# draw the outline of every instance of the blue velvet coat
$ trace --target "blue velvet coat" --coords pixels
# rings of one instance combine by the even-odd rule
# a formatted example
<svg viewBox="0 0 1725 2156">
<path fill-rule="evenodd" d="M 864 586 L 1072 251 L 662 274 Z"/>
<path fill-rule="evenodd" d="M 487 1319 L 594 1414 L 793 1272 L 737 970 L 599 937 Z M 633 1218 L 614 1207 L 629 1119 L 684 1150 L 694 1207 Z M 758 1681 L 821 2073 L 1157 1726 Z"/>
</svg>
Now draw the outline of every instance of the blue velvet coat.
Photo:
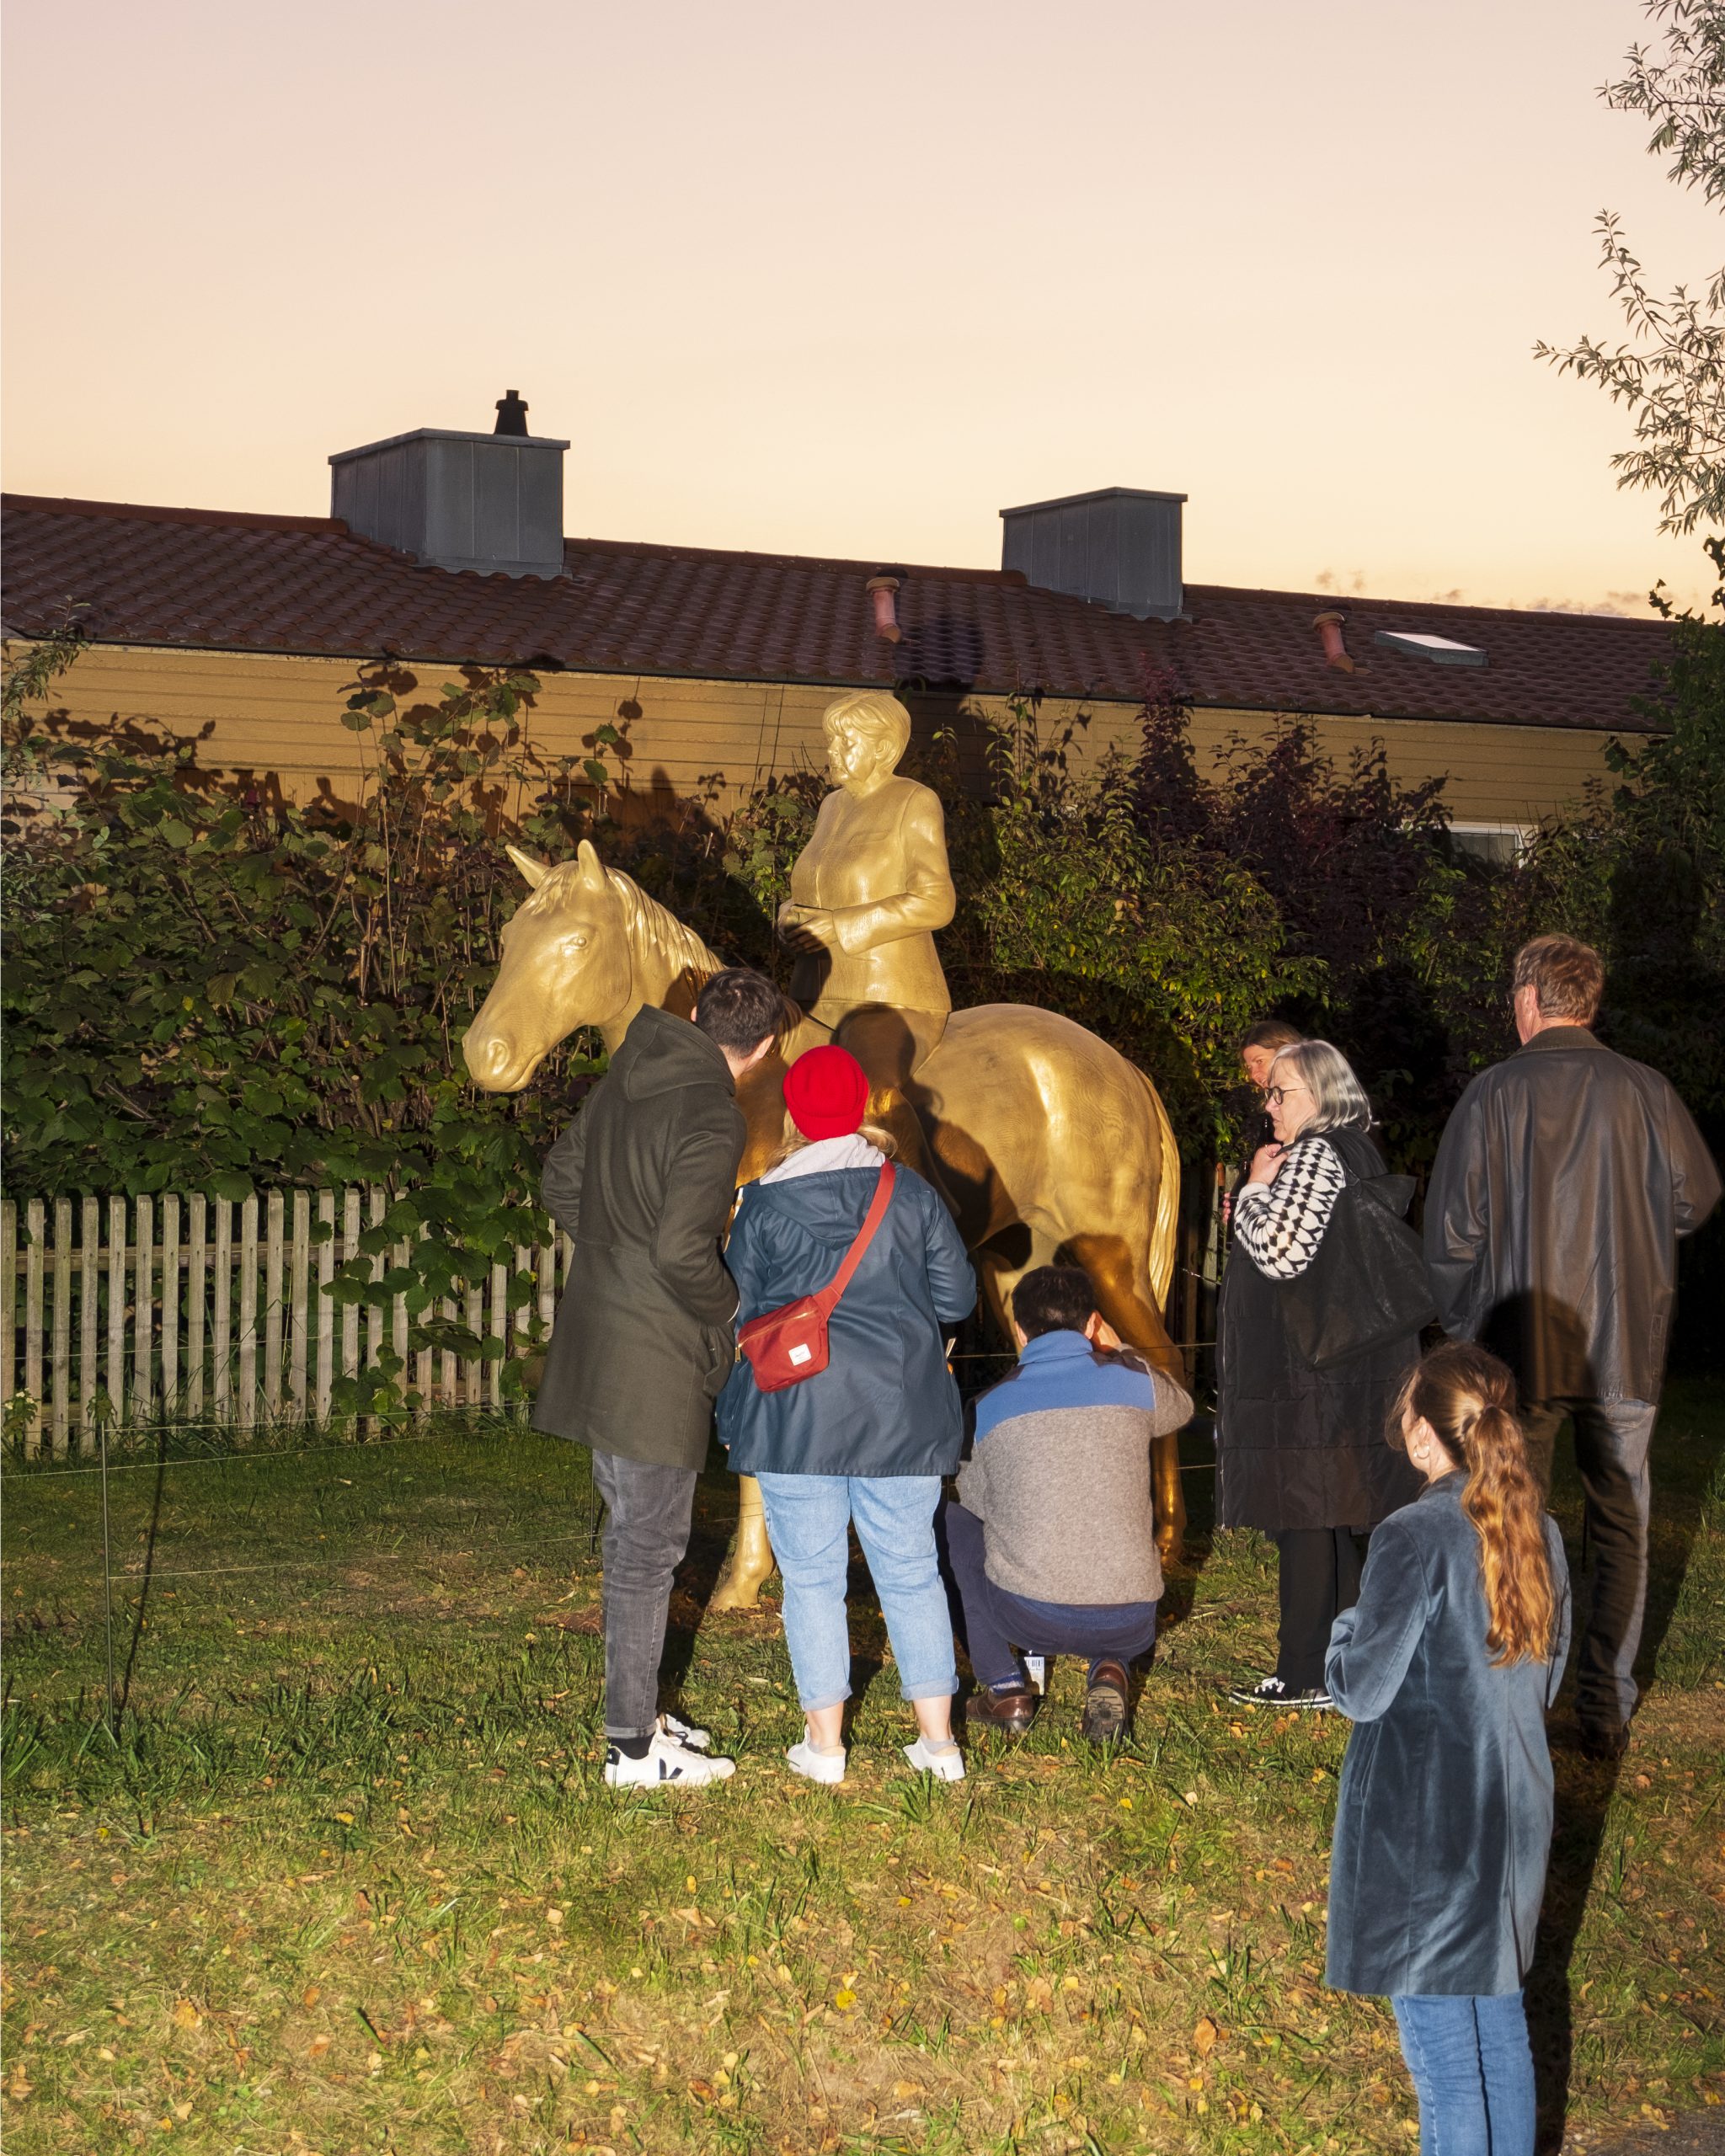
<svg viewBox="0 0 1725 2156">
<path fill-rule="evenodd" d="M 1341 1776 L 1331 1866 L 1327 1982 L 1338 1989 L 1374 1995 L 1503 1995 L 1520 1989 L 1531 1961 L 1551 1835 L 1553 1780 L 1544 1724 L 1569 1651 L 1570 1596 L 1567 1565 L 1556 1522 L 1546 1517 L 1546 1539 L 1559 1601 L 1559 1632 L 1551 1662 L 1493 1664 L 1478 1534 L 1460 1505 L 1466 1477 L 1460 1470 L 1437 1481 L 1375 1530 L 1356 1605 L 1337 1618 L 1327 1652 L 1327 1682 L 1338 1707 L 1354 1721 Z"/>
<path fill-rule="evenodd" d="M 932 1185 L 900 1163 L 888 1212 L 828 1325 L 829 1367 L 809 1380 L 769 1394 L 758 1391 L 749 1362 L 740 1356 L 718 1402 L 718 1430 L 734 1471 L 884 1476 L 947 1475 L 957 1467 L 964 1434 L 959 1396 L 945 1358 L 944 1334 L 975 1306 L 975 1276 L 949 1213 Z M 873 1199 L 878 1171 L 848 1167 L 745 1187 L 725 1254 L 740 1297 L 738 1325 L 822 1289 L 836 1273 Z"/>
</svg>

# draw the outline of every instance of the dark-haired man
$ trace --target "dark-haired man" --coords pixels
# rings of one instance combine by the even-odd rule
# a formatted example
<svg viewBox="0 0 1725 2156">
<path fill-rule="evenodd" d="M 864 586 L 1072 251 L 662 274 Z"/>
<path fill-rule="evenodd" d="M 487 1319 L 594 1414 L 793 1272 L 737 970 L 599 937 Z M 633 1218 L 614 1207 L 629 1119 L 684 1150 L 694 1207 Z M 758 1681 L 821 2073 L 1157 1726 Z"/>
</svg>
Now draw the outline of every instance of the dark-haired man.
<svg viewBox="0 0 1725 2156">
<path fill-rule="evenodd" d="M 700 992 L 692 1022 L 649 1005 L 634 1016 L 605 1076 L 547 1158 L 542 1187 L 545 1205 L 573 1242 L 573 1254 L 534 1413 L 534 1428 L 590 1447 L 595 1483 L 607 1508 L 603 1542 L 607 1785 L 700 1786 L 729 1776 L 734 1764 L 710 1755 L 708 1735 L 658 1710 L 658 1683 L 673 1574 L 687 1550 L 697 1475 L 706 1457 L 713 1402 L 734 1361 L 737 1294 L 719 1252 L 746 1137 L 735 1081 L 770 1054 L 788 1015 L 782 997 L 761 974 L 734 968 L 715 975 Z"/>
<path fill-rule="evenodd" d="M 1247 1079 L 1262 1097 L 1269 1085 L 1269 1072 L 1277 1055 L 1286 1047 L 1300 1044 L 1304 1037 L 1284 1020 L 1272 1018 L 1255 1022 L 1241 1038 L 1237 1054 Z M 1262 1147 L 1276 1142 L 1274 1127 L 1261 1099 L 1258 1114 L 1249 1122 L 1246 1135 L 1245 1161 L 1223 1202 L 1223 1222 L 1231 1226 L 1235 1200 L 1251 1172 L 1250 1163 Z"/>
<path fill-rule="evenodd" d="M 968 1722 L 1022 1736 L 1037 1708 L 1019 1653 L 1082 1655 L 1090 1666 L 1082 1734 L 1099 1742 L 1121 1734 L 1126 1722 L 1130 1663 L 1152 1646 L 1162 1583 L 1151 1476 L 1151 1444 L 1188 1420 L 1194 1403 L 1173 1380 L 1125 1350 L 1098 1314 L 1089 1276 L 1076 1267 L 1041 1267 L 1023 1276 L 1012 1294 L 1013 1332 L 1021 1353 L 1016 1371 L 975 1401 L 972 1449 L 944 1515 L 946 1550 L 961 1601 L 968 1649 L 978 1689 L 967 1705 Z"/>
<path fill-rule="evenodd" d="M 1596 1551 L 1592 1608 L 1579 1650 L 1577 1703 L 1583 1750 L 1605 1759 L 1621 1754 L 1637 1694 L 1632 1673 L 1644 1615 L 1650 1488 L 1648 1455 L 1675 1293 L 1676 1241 L 1704 1221 L 1720 1194 L 1720 1176 L 1693 1121 L 1664 1076 L 1607 1049 L 1591 1031 L 1605 984 L 1599 954 L 1573 937 L 1546 935 L 1524 946 L 1514 960 L 1512 1005 L 1521 1049 L 1471 1081 L 1445 1129 L 1425 1206 L 1425 1256 L 1441 1322 L 1452 1338 L 1483 1341 L 1515 1371 L 1531 1460 L 1548 1483 L 1555 1438 L 1566 1417 L 1573 1421 L 1588 1525 Z"/>
</svg>

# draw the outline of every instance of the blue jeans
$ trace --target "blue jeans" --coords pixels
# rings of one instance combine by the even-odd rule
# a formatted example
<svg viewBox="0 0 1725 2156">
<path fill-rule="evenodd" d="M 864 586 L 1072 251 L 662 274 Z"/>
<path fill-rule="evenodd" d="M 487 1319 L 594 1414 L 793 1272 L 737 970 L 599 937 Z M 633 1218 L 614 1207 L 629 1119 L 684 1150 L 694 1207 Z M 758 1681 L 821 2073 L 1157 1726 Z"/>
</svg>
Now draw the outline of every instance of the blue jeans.
<svg viewBox="0 0 1725 2156">
<path fill-rule="evenodd" d="M 1398 1996 L 1391 1999 L 1404 2055 L 1418 2099 L 1421 2156 L 1534 2156 L 1535 2128 L 1535 2079 L 1522 1993 L 1496 1996 Z"/>
<path fill-rule="evenodd" d="M 870 1477 L 764 1473 L 758 1476 L 769 1538 L 782 1577 L 784 1632 L 803 1709 L 810 1712 L 838 1705 L 850 1696 L 850 1649 L 846 1601 L 850 1527 L 853 1522 L 875 1586 L 899 1672 L 901 1695 L 907 1701 L 952 1696 L 957 1687 L 949 1607 L 938 1568 L 933 1520 L 942 1487 L 939 1476 Z"/>
</svg>

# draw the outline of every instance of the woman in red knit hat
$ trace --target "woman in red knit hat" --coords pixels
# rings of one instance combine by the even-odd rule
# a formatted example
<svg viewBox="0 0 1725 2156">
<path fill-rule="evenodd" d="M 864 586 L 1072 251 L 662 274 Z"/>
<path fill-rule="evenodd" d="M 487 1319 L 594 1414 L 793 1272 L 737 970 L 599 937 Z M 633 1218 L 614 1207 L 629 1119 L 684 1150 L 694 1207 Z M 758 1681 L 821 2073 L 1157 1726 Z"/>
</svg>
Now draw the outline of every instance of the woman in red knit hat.
<svg viewBox="0 0 1725 2156">
<path fill-rule="evenodd" d="M 784 1587 L 783 1623 L 807 1732 L 787 1755 L 793 1770 L 820 1783 L 844 1778 L 843 1708 L 852 1689 L 846 1593 L 852 1526 L 866 1556 L 890 1637 L 903 1698 L 914 1707 L 920 1733 L 905 1750 L 913 1766 L 955 1782 L 964 1772 L 950 1722 L 956 1677 L 950 1614 L 937 1562 L 933 1520 L 944 1476 L 956 1469 L 963 1438 L 959 1400 L 947 1362 L 943 1334 L 974 1307 L 975 1277 L 948 1211 L 932 1187 L 910 1170 L 890 1166 L 891 1136 L 865 1123 L 869 1082 L 857 1059 L 835 1044 L 804 1054 L 786 1075 L 787 1142 L 777 1165 L 743 1192 L 725 1257 L 740 1292 L 739 1327 L 830 1286 L 883 1194 L 885 1206 L 827 1323 L 827 1364 L 814 1374 L 764 1390 L 746 1354 L 740 1358 L 718 1403 L 718 1428 L 734 1471 L 756 1475 Z"/>
</svg>

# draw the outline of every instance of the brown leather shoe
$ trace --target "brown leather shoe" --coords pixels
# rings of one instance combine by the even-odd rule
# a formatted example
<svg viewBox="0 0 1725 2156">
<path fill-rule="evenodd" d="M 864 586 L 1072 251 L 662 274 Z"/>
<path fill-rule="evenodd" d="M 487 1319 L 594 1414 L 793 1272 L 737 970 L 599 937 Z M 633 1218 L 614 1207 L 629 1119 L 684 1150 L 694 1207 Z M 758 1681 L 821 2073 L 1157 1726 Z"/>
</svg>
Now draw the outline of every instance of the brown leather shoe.
<svg viewBox="0 0 1725 2156">
<path fill-rule="evenodd" d="M 1125 1733 L 1128 1716 L 1129 1678 L 1124 1667 L 1115 1661 L 1097 1663 L 1088 1684 L 1080 1734 L 1090 1742 L 1103 1743 L 1118 1739 Z"/>
<path fill-rule="evenodd" d="M 996 1730 L 1014 1739 L 1023 1737 L 1030 1728 L 1040 1702 L 1038 1694 L 1028 1689 L 995 1692 L 980 1687 L 971 1694 L 964 1704 L 964 1714 L 966 1725 L 973 1728 Z"/>
</svg>

